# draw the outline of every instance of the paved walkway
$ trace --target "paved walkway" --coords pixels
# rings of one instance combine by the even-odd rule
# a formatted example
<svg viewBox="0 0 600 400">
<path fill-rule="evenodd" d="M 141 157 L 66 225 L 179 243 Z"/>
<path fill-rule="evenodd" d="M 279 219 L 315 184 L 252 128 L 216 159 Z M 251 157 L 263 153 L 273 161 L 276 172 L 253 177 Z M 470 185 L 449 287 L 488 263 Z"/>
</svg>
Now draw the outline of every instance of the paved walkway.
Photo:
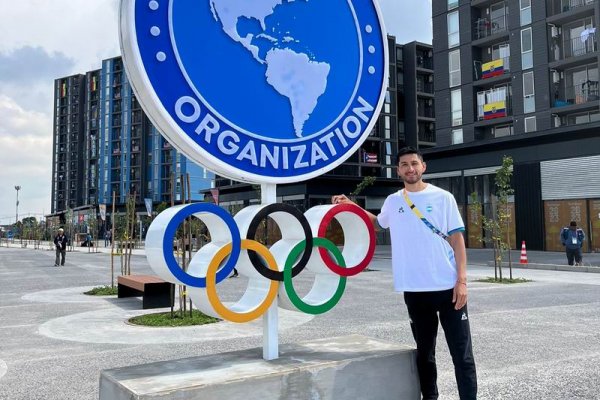
<svg viewBox="0 0 600 400">
<path fill-rule="evenodd" d="M 89 288 L 110 283 L 109 256 L 103 253 L 68 252 L 66 267 L 53 268 L 54 253 L 50 251 L 2 247 L 0 254 L 0 399 L 20 400 L 39 399 L 97 399 L 99 374 L 103 369 L 258 347 L 262 345 L 261 320 L 247 326 L 223 322 L 200 327 L 176 328 L 145 328 L 126 324 L 127 317 L 151 311 L 141 310 L 141 301 L 136 298 L 125 299 L 88 297 L 81 293 Z M 600 379 L 600 349 L 598 345 L 600 326 L 600 275 L 553 271 L 517 270 L 518 276 L 533 279 L 531 283 L 516 285 L 494 285 L 473 281 L 491 274 L 491 268 L 472 264 L 469 268 L 470 315 L 480 388 L 479 400 L 503 399 L 528 400 L 600 399 L 597 383 Z M 356 333 L 413 346 L 413 342 L 402 297 L 391 290 L 390 260 L 386 258 L 375 258 L 370 267 L 374 270 L 348 279 L 346 291 L 337 307 L 327 314 L 315 317 L 280 310 L 280 344 Z M 451 362 L 441 331 L 438 354 L 441 399 L 457 400 Z M 219 295 L 226 301 L 235 301 L 244 290 L 245 278 L 225 280 L 219 287 Z M 151 273 L 144 257 L 132 257 L 132 273 Z M 306 293 L 312 282 L 311 276 L 300 274 L 293 283 L 299 292 Z M 379 256 L 386 249 L 378 249 Z"/>
</svg>

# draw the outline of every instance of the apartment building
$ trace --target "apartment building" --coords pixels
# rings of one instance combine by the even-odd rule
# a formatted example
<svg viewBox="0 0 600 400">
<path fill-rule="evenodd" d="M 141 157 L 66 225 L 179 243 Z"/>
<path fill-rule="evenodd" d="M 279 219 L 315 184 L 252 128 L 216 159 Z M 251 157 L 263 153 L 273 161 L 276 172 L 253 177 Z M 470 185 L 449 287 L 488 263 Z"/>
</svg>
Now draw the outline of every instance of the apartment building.
<svg viewBox="0 0 600 400">
<path fill-rule="evenodd" d="M 600 3 L 596 0 L 459 0 L 434 0 L 432 9 L 435 67 L 436 147 L 425 151 L 428 162 L 428 179 L 453 192 L 462 208 L 469 232 L 469 247 L 481 247 L 480 232 L 471 203 L 473 193 L 484 205 L 484 212 L 488 213 L 495 207 L 494 174 L 506 154 L 514 158 L 514 186 L 512 239 L 513 247 L 525 240 L 529 249 L 563 250 L 559 238 L 560 229 L 574 219 L 589 235 L 584 251 L 600 251 L 600 181 L 595 177 L 600 169 L 600 100 L 598 72 L 599 57 L 596 28 L 600 20 Z"/>
</svg>

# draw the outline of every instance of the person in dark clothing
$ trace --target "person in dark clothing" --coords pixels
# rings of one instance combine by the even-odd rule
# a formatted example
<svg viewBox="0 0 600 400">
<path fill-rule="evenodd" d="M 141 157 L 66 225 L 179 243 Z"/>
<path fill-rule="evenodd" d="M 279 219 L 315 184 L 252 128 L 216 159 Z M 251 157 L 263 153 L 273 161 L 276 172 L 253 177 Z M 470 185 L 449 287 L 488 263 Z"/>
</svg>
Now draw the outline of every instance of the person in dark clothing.
<svg viewBox="0 0 600 400">
<path fill-rule="evenodd" d="M 59 267 L 59 260 L 61 266 L 64 266 L 65 262 L 66 251 L 68 240 L 62 228 L 60 228 L 57 234 L 54 239 L 54 243 L 56 248 L 56 255 L 54 267 Z"/>
<path fill-rule="evenodd" d="M 582 229 L 577 227 L 577 221 L 571 221 L 569 227 L 564 227 L 561 232 L 561 242 L 564 247 L 565 245 L 567 259 L 569 265 L 579 265 L 579 266 L 583 265 L 582 260 L 582 247 L 585 239 L 585 235 Z"/>
</svg>

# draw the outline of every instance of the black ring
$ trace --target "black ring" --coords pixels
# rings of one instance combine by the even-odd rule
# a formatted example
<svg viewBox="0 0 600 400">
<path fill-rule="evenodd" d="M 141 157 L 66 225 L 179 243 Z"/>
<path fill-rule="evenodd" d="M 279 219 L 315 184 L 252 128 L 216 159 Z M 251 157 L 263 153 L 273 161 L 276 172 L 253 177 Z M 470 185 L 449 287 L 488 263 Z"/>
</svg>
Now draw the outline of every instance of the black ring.
<svg viewBox="0 0 600 400">
<path fill-rule="evenodd" d="M 298 209 L 290 205 L 281 203 L 274 203 L 264 207 L 255 215 L 250 224 L 247 232 L 246 239 L 255 240 L 255 235 L 258 227 L 262 220 L 266 218 L 269 214 L 277 212 L 285 212 L 295 217 L 300 223 L 305 234 L 306 246 L 303 254 L 299 261 L 292 269 L 292 277 L 298 275 L 306 266 L 311 255 L 313 246 L 313 237 L 311 229 L 307 219 Z M 255 251 L 248 250 L 248 255 L 251 262 L 255 269 L 264 277 L 271 280 L 284 281 L 283 275 L 283 271 L 274 271 L 266 267 L 263 263 L 261 259 Z"/>
</svg>

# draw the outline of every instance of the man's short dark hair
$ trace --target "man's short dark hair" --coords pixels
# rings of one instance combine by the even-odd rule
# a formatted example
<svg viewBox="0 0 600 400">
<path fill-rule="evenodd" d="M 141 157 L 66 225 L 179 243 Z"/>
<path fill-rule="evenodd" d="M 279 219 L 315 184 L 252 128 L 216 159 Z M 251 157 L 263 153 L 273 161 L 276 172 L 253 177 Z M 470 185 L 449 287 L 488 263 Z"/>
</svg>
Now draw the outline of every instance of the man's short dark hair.
<svg viewBox="0 0 600 400">
<path fill-rule="evenodd" d="M 423 156 L 421 152 L 415 148 L 408 146 L 407 147 L 401 148 L 398 153 L 396 160 L 396 165 L 399 165 L 401 157 L 408 154 L 416 154 L 423 163 Z"/>
<path fill-rule="evenodd" d="M 571 221 L 570 223 L 570 227 L 571 226 L 577 227 L 577 222 L 575 221 Z"/>
</svg>

